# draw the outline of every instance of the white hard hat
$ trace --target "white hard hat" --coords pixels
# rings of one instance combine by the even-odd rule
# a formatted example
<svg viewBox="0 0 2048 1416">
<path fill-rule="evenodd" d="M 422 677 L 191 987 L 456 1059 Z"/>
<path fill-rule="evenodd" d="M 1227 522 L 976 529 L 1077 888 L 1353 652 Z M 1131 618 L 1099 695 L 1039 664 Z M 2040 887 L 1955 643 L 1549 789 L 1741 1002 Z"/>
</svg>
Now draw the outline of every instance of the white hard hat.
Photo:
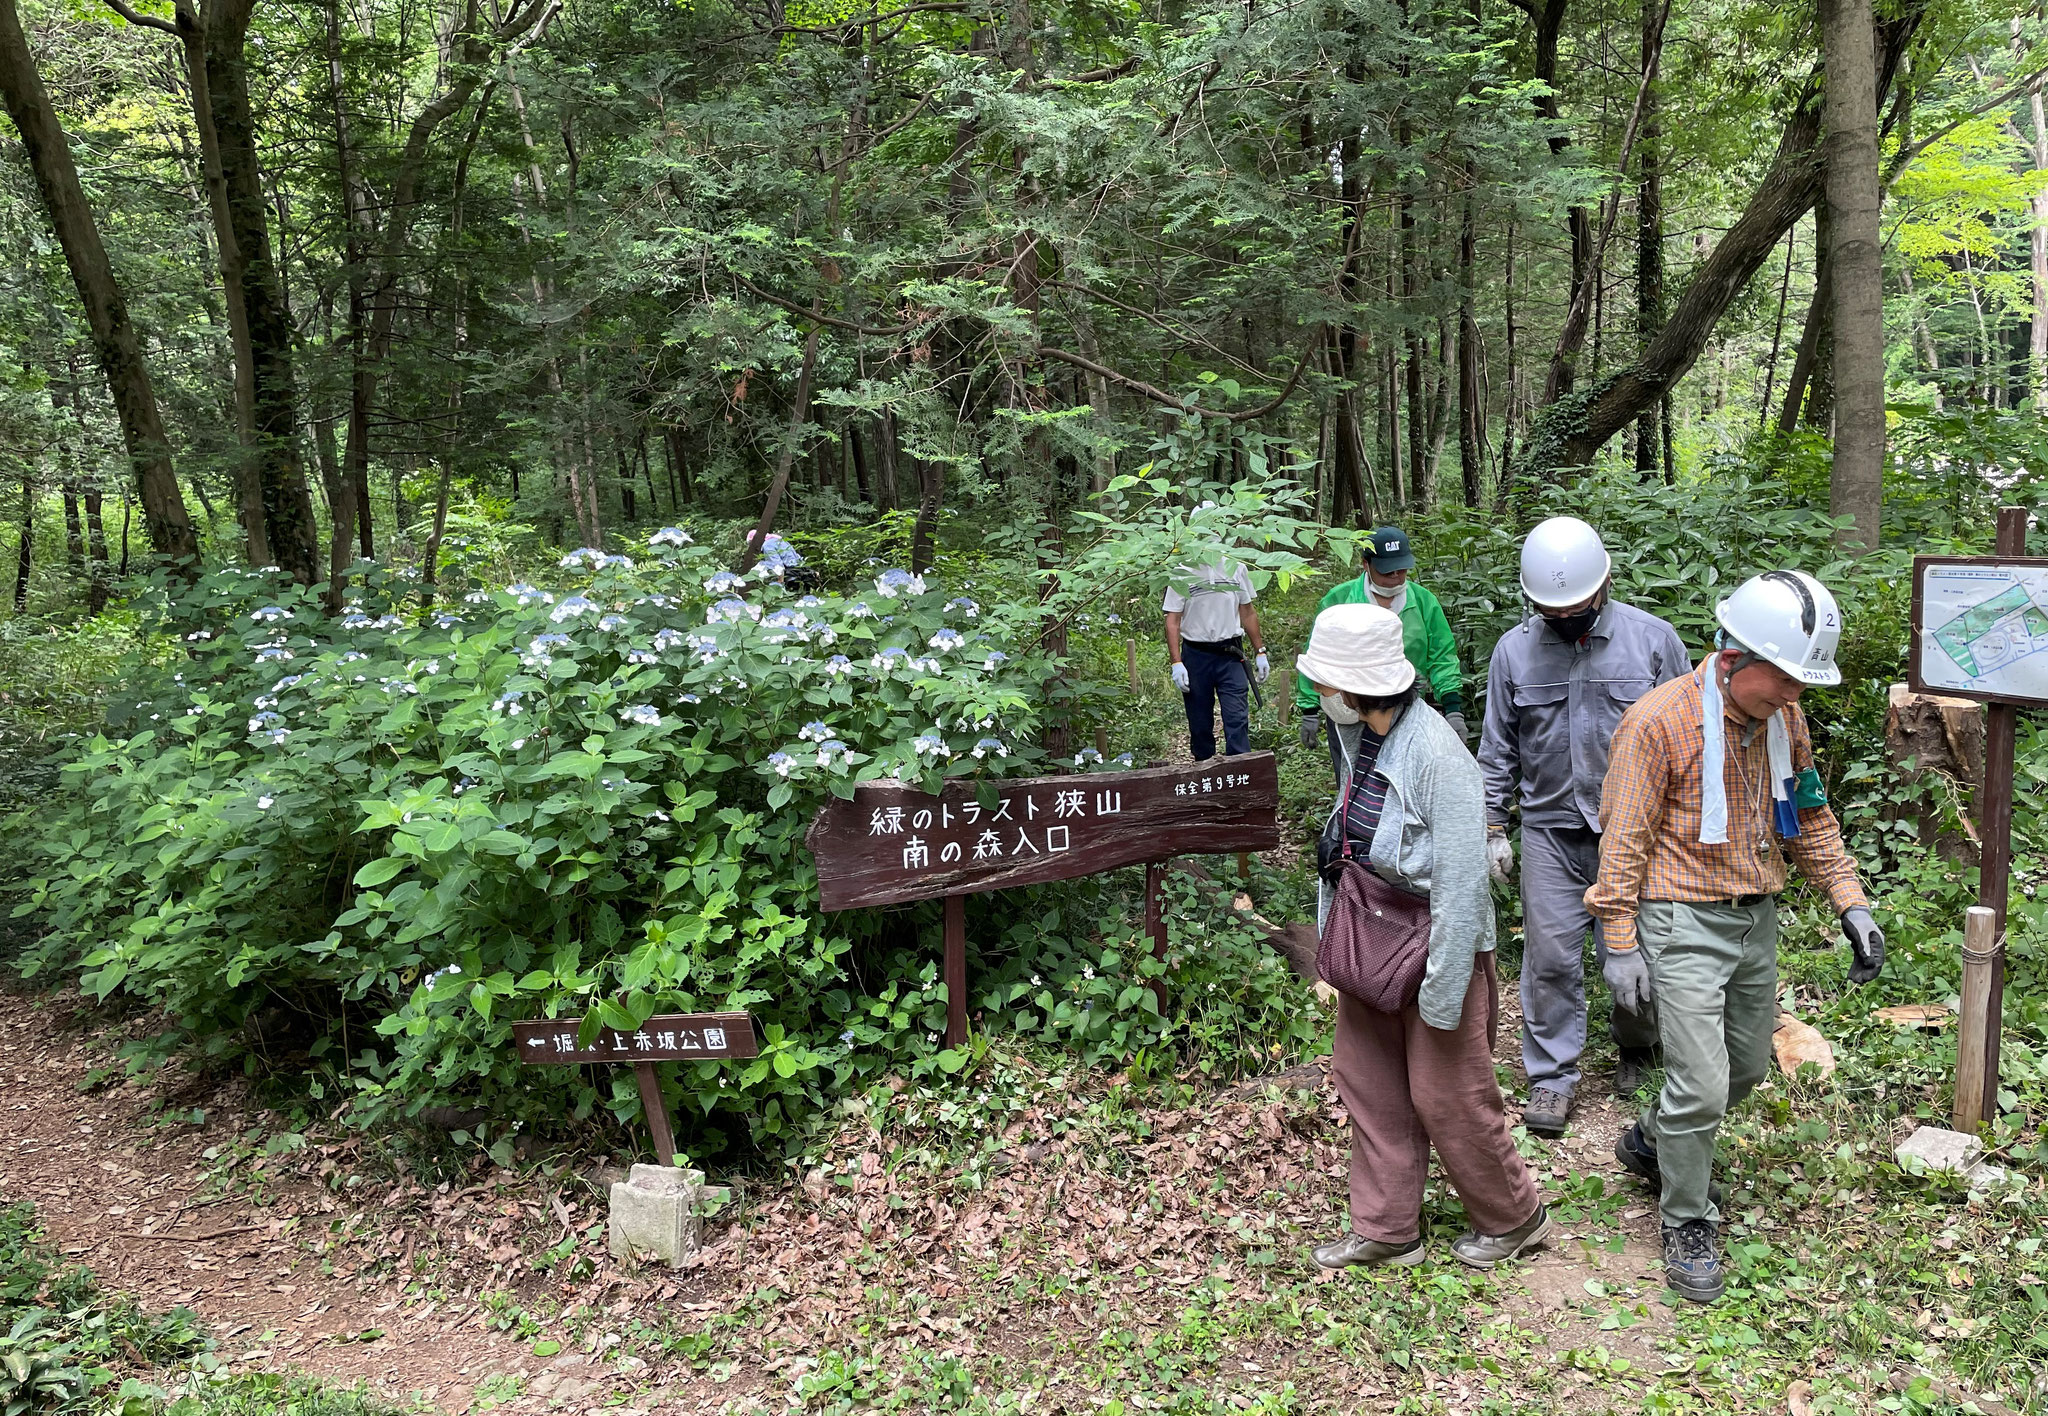
<svg viewBox="0 0 2048 1416">
<path fill-rule="evenodd" d="M 1366 696 L 1387 696 L 1405 691 L 1417 676 L 1405 653 L 1401 617 L 1383 607 L 1361 603 L 1342 603 L 1323 610 L 1314 621 L 1307 649 L 1297 658 L 1296 667 L 1311 683 Z"/>
<path fill-rule="evenodd" d="M 1520 561 L 1520 585 L 1528 599 L 1541 608 L 1559 608 L 1575 605 L 1593 596 L 1608 579 L 1612 561 L 1595 529 L 1577 517 L 1559 516 L 1547 519 L 1531 530 L 1523 544 Z"/>
<path fill-rule="evenodd" d="M 1835 598 L 1819 581 L 1801 571 L 1775 570 L 1750 578 L 1717 605 L 1716 618 L 1731 646 L 1739 646 L 1806 685 L 1837 685 L 1843 679 L 1834 659 L 1842 628 L 1842 618 Z"/>
</svg>

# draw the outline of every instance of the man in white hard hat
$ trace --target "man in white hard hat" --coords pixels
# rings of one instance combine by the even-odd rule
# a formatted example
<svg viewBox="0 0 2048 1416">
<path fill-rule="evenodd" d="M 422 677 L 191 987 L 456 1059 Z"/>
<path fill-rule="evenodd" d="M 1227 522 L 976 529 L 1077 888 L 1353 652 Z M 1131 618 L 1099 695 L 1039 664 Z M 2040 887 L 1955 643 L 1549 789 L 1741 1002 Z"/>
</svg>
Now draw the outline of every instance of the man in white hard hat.
<svg viewBox="0 0 2048 1416">
<path fill-rule="evenodd" d="M 1491 658 L 1485 716 L 1478 756 L 1486 784 L 1489 862 L 1494 877 L 1506 884 L 1515 859 L 1508 832 L 1512 810 L 1519 805 L 1522 849 L 1520 885 L 1525 927 L 1520 989 L 1523 1013 L 1522 1053 L 1530 1087 L 1522 1118 L 1529 1131 L 1548 1137 L 1563 1135 L 1576 1098 L 1588 1022 L 1584 946 L 1590 928 L 1600 958 L 1600 934 L 1583 900 L 1598 875 L 1600 803 L 1610 740 L 1625 710 L 1652 688 L 1689 672 L 1692 661 L 1671 624 L 1612 597 L 1610 557 L 1594 528 L 1578 518 L 1559 516 L 1543 521 L 1528 534 L 1521 552 L 1520 587 L 1534 612 L 1497 642 Z M 1652 1065 L 1657 1036 L 1654 1014 L 1614 1007 L 1608 1028 L 1620 1054 L 1613 1083 L 1617 1096 L 1632 1098 Z"/>
<path fill-rule="evenodd" d="M 1747 581 L 1718 606 L 1719 646 L 1696 671 L 1646 694 L 1623 718 L 1614 738 L 1602 802 L 1603 832 L 1599 878 L 1585 900 L 1605 929 L 1605 975 L 1617 999 L 1655 1000 L 1665 1069 L 1663 1091 L 1616 1144 L 1617 1160 L 1659 1189 L 1667 1279 L 1683 1296 L 1707 1303 L 1722 1292 L 1717 1206 L 1709 1179 L 1719 1123 L 1766 1074 L 1777 1010 L 1777 896 L 1786 884 L 1787 854 L 1833 905 L 1852 951 L 1849 983 L 1868 983 L 1881 970 L 1885 947 L 1815 769 L 1809 729 L 1797 702 L 1807 686 L 1840 683 L 1834 656 L 1843 625 L 1839 608 L 1825 586 L 1800 571 L 1773 571 Z"/>
</svg>

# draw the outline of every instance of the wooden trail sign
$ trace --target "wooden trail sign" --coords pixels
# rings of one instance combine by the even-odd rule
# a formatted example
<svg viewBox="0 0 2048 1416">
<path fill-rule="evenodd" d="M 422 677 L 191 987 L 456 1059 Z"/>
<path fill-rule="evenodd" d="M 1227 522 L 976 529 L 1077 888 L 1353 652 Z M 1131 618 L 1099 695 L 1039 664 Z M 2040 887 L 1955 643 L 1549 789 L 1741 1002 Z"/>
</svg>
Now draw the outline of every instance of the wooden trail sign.
<svg viewBox="0 0 2048 1416">
<path fill-rule="evenodd" d="M 654 1067 L 657 1061 L 756 1057 L 758 1053 L 753 1018 L 746 1012 L 652 1016 L 631 1034 L 604 1027 L 588 1048 L 577 1044 L 581 1019 L 515 1021 L 512 1028 L 518 1060 L 526 1065 L 633 1064 L 659 1165 L 672 1165 L 675 1151 L 673 1133 Z"/>
<path fill-rule="evenodd" d="M 1990 912 L 1990 925 L 1966 932 L 1965 955 L 1978 951 L 1982 985 L 1966 995 L 1960 1037 L 1982 1036 L 1981 1057 L 1959 1058 L 1955 1124 L 1964 1130 L 1996 1117 L 1999 1086 L 2004 944 L 2009 887 L 2017 704 L 2048 705 L 2048 558 L 2026 558 L 2027 510 L 2008 506 L 1998 512 L 1994 555 L 1987 557 L 1915 556 L 1913 566 L 1908 681 L 1915 691 L 1978 699 L 1987 703 L 1984 782 L 1977 809 L 1981 853 L 1979 907 Z M 1981 1019 L 1966 1016 L 1970 1004 L 1982 1009 Z"/>
<path fill-rule="evenodd" d="M 934 797 L 901 782 L 861 784 L 851 800 L 834 800 L 819 811 L 805 838 L 816 862 L 822 907 L 831 911 L 945 897 L 945 975 L 948 991 L 947 1045 L 958 1046 L 966 1037 L 965 895 L 1073 878 L 1138 864 L 1148 865 L 1146 930 L 1163 953 L 1165 933 L 1158 906 L 1159 864 L 1178 855 L 1265 851 L 1279 845 L 1277 759 L 1269 751 L 1136 771 L 997 781 L 995 805 L 982 806 L 975 781 L 955 781 Z"/>
</svg>

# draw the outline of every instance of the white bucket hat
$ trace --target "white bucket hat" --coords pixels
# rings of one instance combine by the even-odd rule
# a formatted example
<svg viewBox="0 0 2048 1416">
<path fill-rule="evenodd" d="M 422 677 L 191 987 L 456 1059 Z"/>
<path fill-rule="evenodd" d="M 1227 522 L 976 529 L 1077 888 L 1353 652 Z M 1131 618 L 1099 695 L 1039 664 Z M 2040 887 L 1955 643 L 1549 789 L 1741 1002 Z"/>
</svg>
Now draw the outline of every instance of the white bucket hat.
<svg viewBox="0 0 2048 1416">
<path fill-rule="evenodd" d="M 1324 608 L 1313 623 L 1309 645 L 1296 661 L 1297 670 L 1313 683 L 1363 696 L 1387 696 L 1405 691 L 1415 680 L 1415 669 L 1405 655 L 1401 617 L 1386 609 L 1365 603 L 1346 603 Z"/>
</svg>

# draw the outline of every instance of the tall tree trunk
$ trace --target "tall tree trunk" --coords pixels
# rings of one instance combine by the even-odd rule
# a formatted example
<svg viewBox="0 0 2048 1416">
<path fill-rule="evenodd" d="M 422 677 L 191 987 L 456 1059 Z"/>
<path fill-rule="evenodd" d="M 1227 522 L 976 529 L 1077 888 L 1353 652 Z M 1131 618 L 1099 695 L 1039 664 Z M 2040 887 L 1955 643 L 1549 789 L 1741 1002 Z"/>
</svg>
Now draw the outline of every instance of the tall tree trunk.
<svg viewBox="0 0 2048 1416">
<path fill-rule="evenodd" d="M 241 286 L 248 319 L 254 382 L 253 406 L 265 528 L 273 560 L 301 584 L 311 585 L 322 578 L 316 524 L 300 448 L 292 330 L 281 274 L 273 258 L 246 63 L 246 39 L 255 0 L 209 0 L 203 13 L 208 94 L 218 142 L 230 223 L 240 260 Z"/>
<path fill-rule="evenodd" d="M 1459 244 L 1459 283 L 1460 293 L 1458 359 L 1459 447 L 1465 506 L 1477 510 L 1483 504 L 1483 445 L 1486 410 L 1480 389 L 1483 350 L 1474 308 L 1476 239 L 1472 198 L 1468 191 L 1463 202 Z"/>
<path fill-rule="evenodd" d="M 920 576 L 932 568 L 935 557 L 936 524 L 942 508 L 946 464 L 937 459 L 918 459 L 920 475 L 920 498 L 913 530 L 911 550 L 911 571 Z"/>
<path fill-rule="evenodd" d="M 66 538 L 66 562 L 68 571 L 74 576 L 84 569 L 84 545 L 77 484 L 73 479 L 67 477 L 60 487 L 64 514 Z"/>
<path fill-rule="evenodd" d="M 1881 518 L 1881 483 L 1885 446 L 1885 385 L 1877 73 L 1871 0 L 1821 0 L 1821 18 L 1826 84 L 1826 192 L 1831 221 L 1831 261 L 1834 303 L 1834 369 L 1836 428 L 1830 480 L 1830 512 L 1854 520 L 1837 534 L 1844 550 L 1876 550 Z"/>
<path fill-rule="evenodd" d="M 1562 27 L 1569 0 L 1516 0 L 1533 21 L 1533 76 L 1541 87 L 1534 103 L 1549 132 L 1547 140 L 1553 157 L 1561 157 L 1573 146 L 1569 132 L 1562 120 L 1558 97 L 1560 89 L 1557 70 Z M 1568 209 L 1569 275 L 1565 301 L 1567 312 L 1584 300 L 1593 243 L 1592 211 L 1581 204 Z M 1572 360 L 1553 361 L 1543 400 L 1546 405 L 1572 391 L 1574 376 Z"/>
<path fill-rule="evenodd" d="M 197 563 L 197 538 L 175 477 L 167 437 L 135 329 L 81 187 L 66 138 L 35 65 L 12 0 L 0 0 L 0 95 L 20 137 L 41 198 L 87 316 L 96 355 L 114 402 L 154 552 L 173 561 Z"/>
<path fill-rule="evenodd" d="M 1659 89 L 1655 81 L 1662 41 L 1663 9 L 1658 0 L 1643 0 L 1641 7 L 1641 72 L 1644 84 L 1638 175 L 1637 250 L 1636 282 L 1638 350 L 1646 350 L 1662 327 L 1664 316 L 1664 227 L 1661 191 Z M 1638 421 L 1636 466 L 1639 477 L 1647 481 L 1661 472 L 1667 460 L 1670 435 L 1667 418 L 1669 395 L 1644 410 Z"/>
<path fill-rule="evenodd" d="M 2030 199 L 2030 246 L 2033 305 L 2029 344 L 2029 377 L 2035 409 L 2048 412 L 2048 186 L 2037 185 Z M 2044 98 L 2037 86 L 2029 96 L 2032 133 L 2031 156 L 2037 183 L 2048 183 L 2048 113 L 2044 113 Z M 1931 336 L 1928 341 L 1930 369 L 1935 366 Z"/>
<path fill-rule="evenodd" d="M 1759 408 L 1759 434 L 1767 428 L 1781 346 L 1796 244 L 1796 224 L 1786 237 L 1786 259 L 1773 329 L 1773 338 L 1767 364 L 1767 376 Z"/>
</svg>

